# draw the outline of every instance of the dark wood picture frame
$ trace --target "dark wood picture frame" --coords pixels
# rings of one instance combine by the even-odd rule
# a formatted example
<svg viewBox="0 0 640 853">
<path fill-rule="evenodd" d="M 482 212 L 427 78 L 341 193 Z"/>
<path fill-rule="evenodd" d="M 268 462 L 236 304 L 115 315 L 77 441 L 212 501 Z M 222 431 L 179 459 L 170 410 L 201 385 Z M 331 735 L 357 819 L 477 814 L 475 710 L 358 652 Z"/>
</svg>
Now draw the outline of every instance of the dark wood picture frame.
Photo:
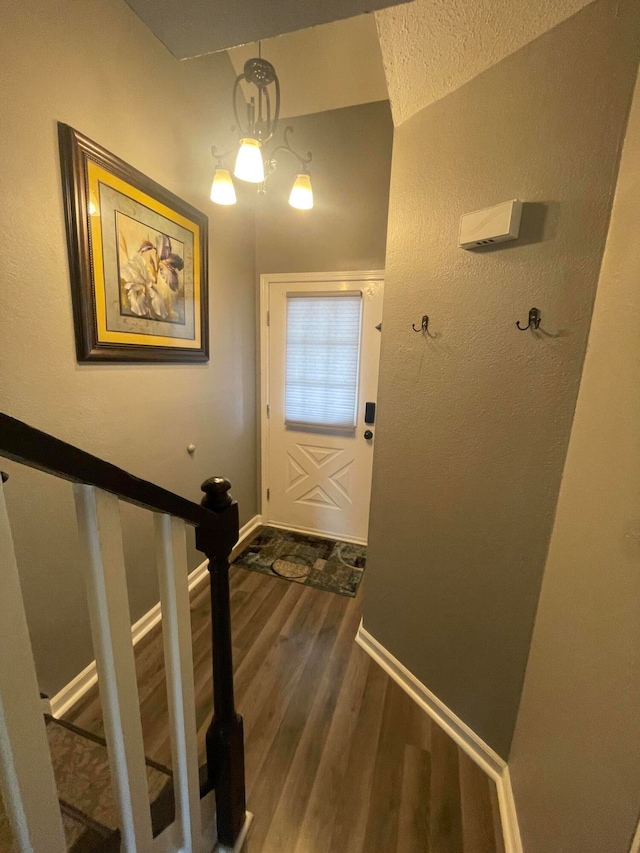
<svg viewBox="0 0 640 853">
<path fill-rule="evenodd" d="M 208 285 L 208 220 L 207 216 L 148 177 L 66 124 L 58 123 L 58 131 L 73 310 L 78 361 L 194 363 L 209 361 Z M 193 265 L 199 264 L 199 292 L 197 300 L 199 304 L 199 317 L 197 321 L 194 308 L 194 336 L 199 330 L 199 346 L 179 346 L 180 338 L 175 338 L 176 345 L 156 345 L 120 342 L 116 343 L 99 339 L 96 306 L 96 294 L 90 210 L 89 184 L 87 168 L 90 161 L 192 223 L 197 228 L 199 251 L 194 252 Z"/>
</svg>

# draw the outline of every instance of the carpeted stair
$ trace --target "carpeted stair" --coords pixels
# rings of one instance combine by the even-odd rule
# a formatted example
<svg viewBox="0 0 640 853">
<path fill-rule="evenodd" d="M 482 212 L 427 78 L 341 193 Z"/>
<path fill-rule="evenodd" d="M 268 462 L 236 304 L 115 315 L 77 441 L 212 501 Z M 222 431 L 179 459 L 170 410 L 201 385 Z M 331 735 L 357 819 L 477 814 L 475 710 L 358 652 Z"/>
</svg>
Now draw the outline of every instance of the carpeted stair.
<svg viewBox="0 0 640 853">
<path fill-rule="evenodd" d="M 45 715 L 48 736 L 67 844 L 67 853 L 120 853 L 120 833 L 117 828 L 118 813 L 113 794 L 106 745 L 104 740 L 69 723 Z M 147 777 L 154 838 L 173 821 L 175 812 L 171 771 L 147 759 Z M 0 853 L 10 853 L 14 848 L 10 826 L 0 800 Z"/>
</svg>

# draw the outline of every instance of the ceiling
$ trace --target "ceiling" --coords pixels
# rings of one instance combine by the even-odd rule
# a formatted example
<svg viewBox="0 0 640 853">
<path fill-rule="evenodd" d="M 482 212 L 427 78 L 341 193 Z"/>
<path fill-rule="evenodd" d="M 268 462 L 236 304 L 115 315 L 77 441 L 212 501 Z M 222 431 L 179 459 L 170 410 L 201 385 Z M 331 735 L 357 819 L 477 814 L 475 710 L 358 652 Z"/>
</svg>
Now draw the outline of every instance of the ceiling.
<svg viewBox="0 0 640 853">
<path fill-rule="evenodd" d="M 399 125 L 415 113 L 473 79 L 477 75 L 521 48 L 589 4 L 591 0 L 476 0 L 417 0 L 409 4 L 385 9 L 375 13 L 379 34 L 390 101 L 395 125 Z"/>
<path fill-rule="evenodd" d="M 402 2 L 407 0 L 315 0 L 309 3 L 302 0 L 180 0 L 127 0 L 129 5 L 168 49 L 179 59 L 190 58 L 325 23 L 342 20 Z"/>
<path fill-rule="evenodd" d="M 357 17 L 292 33 L 288 35 L 262 41 L 262 56 L 274 64 L 281 82 L 281 117 L 291 117 L 383 100 L 388 98 L 380 47 L 374 15 L 362 15 Z M 236 73 L 240 74 L 247 59 L 258 55 L 258 44 L 254 43 L 228 51 Z M 251 94 L 247 86 L 244 97 Z"/>
<path fill-rule="evenodd" d="M 238 74 L 247 58 L 258 53 L 256 39 L 262 39 L 262 55 L 276 66 L 282 85 L 282 116 L 287 117 L 325 111 L 389 98 L 396 127 L 420 110 L 443 97 L 579 11 L 594 0 L 436 0 L 312 0 L 154 0 L 126 0 L 175 57 L 186 58 L 226 49 Z"/>
</svg>

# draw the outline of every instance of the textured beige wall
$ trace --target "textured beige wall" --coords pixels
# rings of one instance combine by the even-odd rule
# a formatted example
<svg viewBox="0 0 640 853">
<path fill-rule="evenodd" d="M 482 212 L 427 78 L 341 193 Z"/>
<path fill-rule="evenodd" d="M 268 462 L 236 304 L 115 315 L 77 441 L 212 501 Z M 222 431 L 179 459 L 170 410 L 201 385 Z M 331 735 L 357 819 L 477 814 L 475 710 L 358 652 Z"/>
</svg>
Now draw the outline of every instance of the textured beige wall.
<svg viewBox="0 0 640 853">
<path fill-rule="evenodd" d="M 310 165 L 315 205 L 312 211 L 297 211 L 286 203 L 298 166 L 291 156 L 283 156 L 277 172 L 268 179 L 267 194 L 256 201 L 256 273 L 384 269 L 393 129 L 388 101 L 374 103 L 323 112 L 286 120 L 295 129 L 290 138 L 293 147 L 303 153 L 312 150 L 313 159 Z"/>
<path fill-rule="evenodd" d="M 392 173 L 383 343 L 364 623 L 371 633 L 502 756 L 509 752 L 576 397 L 614 187 L 619 154 L 638 64 L 638 4 L 600 0 L 395 129 Z M 471 253 L 456 248 L 459 214 L 514 197 L 526 200 L 520 241 Z M 521 333 L 514 326 L 535 305 L 542 310 L 544 334 Z M 410 328 L 426 312 L 436 338 L 425 340 Z"/>
<path fill-rule="evenodd" d="M 540 599 L 511 757 L 512 776 L 525 850 L 594 853 L 628 853 L 640 810 L 640 410 L 640 217 L 640 84 L 636 92 L 627 134 L 591 326 L 587 352 Z"/>
<path fill-rule="evenodd" d="M 416 0 L 405 4 L 383 9 L 375 13 L 394 121 L 398 125 L 426 106 L 445 96 L 581 9 L 592 0 L 472 0 Z M 610 6 L 615 7 L 617 0 L 610 0 Z"/>
<path fill-rule="evenodd" d="M 177 62 L 122 1 L 5 0 L 2 7 L 3 55 L 0 71 L 2 130 L 0 137 L 0 232 L 2 236 L 2 309 L 0 313 L 0 409 L 190 498 L 198 499 L 201 480 L 216 473 L 231 477 L 244 522 L 256 512 L 255 383 L 255 290 L 253 217 L 238 209 L 222 210 L 208 201 L 212 167 L 209 145 L 230 135 L 229 93 L 234 74 L 226 54 L 186 63 Z M 72 125 L 205 212 L 210 218 L 211 361 L 197 366 L 80 365 L 76 363 L 55 122 L 60 120 Z M 5 463 L 11 474 L 7 492 L 41 687 L 52 694 L 93 658 L 79 564 L 70 485 Z M 133 619 L 140 617 L 158 598 L 153 561 L 151 516 L 137 508 L 123 507 Z M 185 450 L 190 441 L 198 447 L 192 459 Z M 195 566 L 201 559 L 192 548 L 189 562 Z"/>
</svg>

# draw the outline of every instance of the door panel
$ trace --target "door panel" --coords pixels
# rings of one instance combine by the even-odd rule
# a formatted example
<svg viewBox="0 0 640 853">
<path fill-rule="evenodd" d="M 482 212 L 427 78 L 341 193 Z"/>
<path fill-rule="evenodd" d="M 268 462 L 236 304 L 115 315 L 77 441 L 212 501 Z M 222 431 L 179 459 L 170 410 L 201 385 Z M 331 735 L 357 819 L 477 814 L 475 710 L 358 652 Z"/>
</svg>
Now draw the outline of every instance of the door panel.
<svg viewBox="0 0 640 853">
<path fill-rule="evenodd" d="M 375 433 L 375 425 L 367 426 L 364 421 L 366 403 L 376 401 L 381 332 L 375 327 L 382 321 L 383 282 L 379 279 L 367 281 L 328 281 L 319 279 L 313 282 L 272 282 L 269 287 L 268 304 L 270 319 L 268 343 L 268 386 L 267 457 L 264 468 L 270 497 L 262 511 L 268 523 L 319 534 L 363 542 L 367 539 L 373 448 L 373 439 L 365 439 L 366 428 Z M 359 365 L 355 429 L 330 428 L 285 423 L 287 349 L 287 299 L 304 293 L 316 295 L 362 294 Z"/>
</svg>

